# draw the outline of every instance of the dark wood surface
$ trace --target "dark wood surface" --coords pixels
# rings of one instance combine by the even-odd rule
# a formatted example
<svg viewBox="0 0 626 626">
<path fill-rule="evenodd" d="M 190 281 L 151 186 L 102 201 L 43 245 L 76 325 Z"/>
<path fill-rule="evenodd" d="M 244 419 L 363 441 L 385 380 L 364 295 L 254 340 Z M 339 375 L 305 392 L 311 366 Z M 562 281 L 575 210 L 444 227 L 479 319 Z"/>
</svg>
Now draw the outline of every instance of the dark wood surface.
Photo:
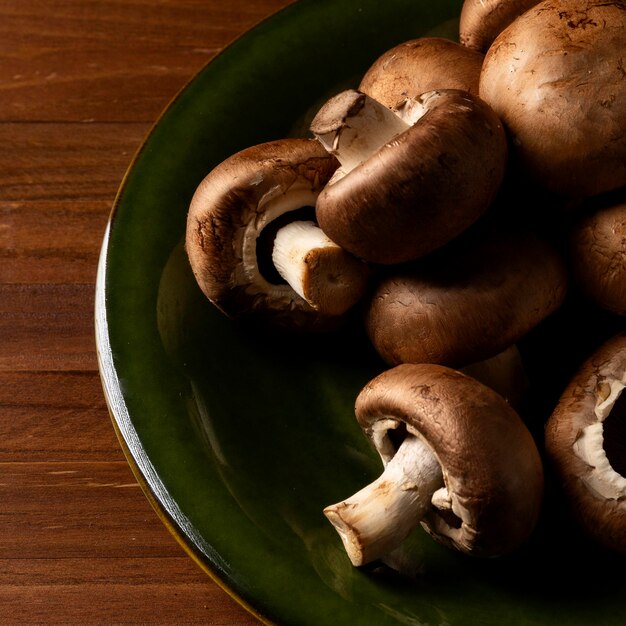
<svg viewBox="0 0 626 626">
<path fill-rule="evenodd" d="M 0 0 L 0 624 L 184 624 L 249 625 L 258 623 L 188 557 L 160 521 L 131 473 L 118 443 L 107 410 L 97 370 L 93 324 L 94 285 L 99 248 L 115 194 L 130 160 L 158 115 L 179 89 L 224 46 L 258 22 L 288 4 L 287 0 L 23 0 Z"/>
</svg>

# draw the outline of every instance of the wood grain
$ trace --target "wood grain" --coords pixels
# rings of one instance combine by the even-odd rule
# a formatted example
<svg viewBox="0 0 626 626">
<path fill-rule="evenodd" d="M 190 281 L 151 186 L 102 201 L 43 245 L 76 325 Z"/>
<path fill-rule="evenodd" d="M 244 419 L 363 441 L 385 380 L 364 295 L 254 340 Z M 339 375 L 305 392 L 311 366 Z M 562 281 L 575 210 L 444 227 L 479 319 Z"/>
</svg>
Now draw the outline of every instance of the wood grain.
<svg viewBox="0 0 626 626">
<path fill-rule="evenodd" d="M 153 122 L 172 96 L 207 62 L 222 48 L 253 25 L 287 4 L 287 0 L 235 0 L 225 3 L 215 1 L 185 0 L 181 2 L 141 0 L 66 0 L 26 1 L 2 0 L 0 4 L 0 39 L 2 43 L 2 62 L 0 66 L 0 121 L 125 121 Z"/>
<path fill-rule="evenodd" d="M 73 202 L 35 201 L 21 200 L 0 204 L 0 284 L 94 284 L 100 246 L 110 210 L 109 202 L 105 200 Z"/>
<path fill-rule="evenodd" d="M 6 626 L 21 626 L 26 623 L 53 625 L 80 624 L 85 626 L 109 624 L 161 624 L 165 625 L 206 624 L 213 626 L 249 626 L 260 622 L 230 602 L 224 602 L 225 593 L 214 584 L 207 584 L 205 574 L 190 570 L 187 557 L 167 558 L 90 559 L 0 560 L 0 605 L 5 611 L 2 623 Z M 147 607 L 140 610 L 144 621 L 137 621 L 137 604 Z"/>
<path fill-rule="evenodd" d="M 137 149 L 165 106 L 206 62 L 251 26 L 288 4 L 287 0 L 37 0 L 0 0 L 0 503 L 0 623 L 4 625 L 57 624 L 172 624 L 250 625 L 259 623 L 187 556 L 156 515 L 127 464 L 112 426 L 98 376 L 93 325 L 94 284 L 101 241 L 118 187 Z"/>
<path fill-rule="evenodd" d="M 31 370 L 38 371 L 61 370 L 95 370 L 97 366 L 93 325 L 93 306 L 95 289 L 93 284 L 68 285 L 64 284 L 10 284 L 0 285 L 0 342 L 2 349 L 0 356 L 0 370 Z"/>
<path fill-rule="evenodd" d="M 121 180 L 135 153 L 150 128 L 150 124 L 90 123 L 50 123 L 42 124 L 24 122 L 0 124 L 0 143 L 4 148 L 0 153 L 0 186 L 2 190 L 2 201 L 54 201 L 65 204 L 76 201 L 108 200 L 112 203 Z"/>
<path fill-rule="evenodd" d="M 107 411 L 99 375 L 94 371 L 0 371 L 0 414 L 3 427 L 0 442 L 0 463 L 14 462 L 25 463 L 43 462 L 52 458 L 57 462 L 80 461 L 98 462 L 111 461 L 123 461 L 124 457 L 116 439 L 112 434 L 111 422 L 107 418 Z M 76 447 L 77 433 L 81 446 Z"/>
</svg>

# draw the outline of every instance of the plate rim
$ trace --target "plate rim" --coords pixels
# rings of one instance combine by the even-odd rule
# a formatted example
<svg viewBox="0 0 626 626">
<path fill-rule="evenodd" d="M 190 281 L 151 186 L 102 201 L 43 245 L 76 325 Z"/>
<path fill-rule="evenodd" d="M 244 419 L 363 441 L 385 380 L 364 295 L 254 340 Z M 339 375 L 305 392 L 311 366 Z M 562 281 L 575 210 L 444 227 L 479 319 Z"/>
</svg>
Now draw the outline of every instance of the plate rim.
<svg viewBox="0 0 626 626">
<path fill-rule="evenodd" d="M 109 339 L 106 302 L 107 298 L 106 282 L 110 235 L 132 173 L 152 137 L 164 118 L 189 87 L 217 60 L 250 34 L 280 15 L 292 11 L 294 6 L 302 6 L 302 0 L 291 0 L 290 3 L 258 20 L 234 37 L 192 74 L 163 106 L 138 145 L 126 168 L 119 184 L 107 218 L 98 256 L 93 307 L 95 344 L 98 372 L 110 419 L 117 439 L 126 461 L 143 493 L 165 528 L 197 566 L 241 607 L 266 626 L 277 626 L 276 622 L 272 621 L 230 586 L 212 562 L 197 546 L 193 540 L 196 536 L 190 524 L 185 524 L 186 517 L 163 484 L 139 440 L 139 436 L 133 424 L 125 402 L 114 361 Z M 201 544 L 201 537 L 196 537 Z"/>
<path fill-rule="evenodd" d="M 97 268 L 94 313 L 96 348 L 99 376 L 109 415 L 115 434 L 126 461 L 143 493 L 160 520 L 170 534 L 202 571 L 239 605 L 267 626 L 277 626 L 232 588 L 207 556 L 197 546 L 202 543 L 202 538 L 197 534 L 176 502 L 168 492 L 139 440 L 139 436 L 133 424 L 125 402 L 114 361 L 108 335 L 106 300 L 106 262 L 112 219 L 106 225 Z"/>
</svg>

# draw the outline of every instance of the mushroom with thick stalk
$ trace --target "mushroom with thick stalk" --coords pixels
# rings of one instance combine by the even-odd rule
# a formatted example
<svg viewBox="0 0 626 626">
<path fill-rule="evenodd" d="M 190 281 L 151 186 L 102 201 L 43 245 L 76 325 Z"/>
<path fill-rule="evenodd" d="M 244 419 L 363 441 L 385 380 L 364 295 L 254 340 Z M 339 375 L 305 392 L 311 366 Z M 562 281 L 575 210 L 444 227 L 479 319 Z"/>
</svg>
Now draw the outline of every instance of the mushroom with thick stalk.
<svg viewBox="0 0 626 626">
<path fill-rule="evenodd" d="M 583 206 L 584 212 L 576 221 L 570 230 L 570 259 L 573 269 L 572 274 L 584 294 L 599 306 L 604 309 L 622 316 L 626 316 L 626 194 L 622 193 L 620 198 L 597 199 L 592 206 Z"/>
<path fill-rule="evenodd" d="M 378 479 L 346 500 L 325 508 L 324 512 L 339 533 L 352 563 L 359 566 L 383 557 L 398 547 L 420 523 L 438 542 L 467 554 L 483 557 L 501 556 L 514 550 L 528 539 L 538 520 L 543 492 L 543 467 L 535 442 L 519 416 L 501 396 L 481 383 L 457 371 L 442 366 L 425 364 L 404 364 L 382 373 L 365 386 L 356 400 L 355 410 L 358 422 L 380 455 L 384 465 L 384 472 Z"/>
<path fill-rule="evenodd" d="M 562 395 L 546 426 L 546 451 L 572 513 L 590 537 L 611 550 L 626 554 L 626 393 L 626 334 L 622 333 L 605 342 L 580 368 Z"/>
<path fill-rule="evenodd" d="M 363 75 L 358 90 L 390 108 L 394 109 L 405 100 L 414 98 L 424 93 L 439 89 L 459 89 L 478 95 L 479 79 L 484 55 L 449 39 L 434 37 L 423 37 L 402 43 L 388 50 L 379 57 Z"/>
<path fill-rule="evenodd" d="M 470 49 L 482 52 L 486 52 L 496 37 L 501 32 L 518 17 L 539 2 L 539 0 L 465 0 L 462 6 L 459 25 L 459 37 L 460 43 Z"/>
<path fill-rule="evenodd" d="M 495 40 L 486 54 L 480 78 L 480 95 L 497 113 L 510 135 L 512 163 L 533 184 L 560 196 L 576 199 L 594 196 L 626 185 L 626 76 L 624 58 L 626 47 L 626 10 L 623 2 L 598 0 L 544 0 L 513 21 Z"/>
<path fill-rule="evenodd" d="M 317 197 L 336 169 L 338 163 L 313 139 L 283 139 L 248 148 L 230 157 L 213 169 L 200 184 L 191 201 L 187 220 L 186 249 L 196 280 L 206 295 L 217 307 L 230 316 L 254 315 L 281 326 L 305 329 L 326 329 L 338 317 L 347 312 L 363 295 L 367 286 L 369 271 L 366 264 L 347 253 L 325 235 L 312 220 L 291 218 L 285 221 L 285 216 L 297 216 L 308 207 L 311 218 Z"/>
<path fill-rule="evenodd" d="M 311 124 L 311 130 L 323 146 L 342 164 L 316 200 L 316 214 L 319 226 L 334 241 L 357 257 L 378 264 L 396 264 L 416 259 L 442 246 L 465 230 L 487 211 L 501 184 L 506 167 L 507 141 L 500 121 L 490 108 L 478 98 L 460 90 L 432 91 L 406 102 L 394 112 L 362 92 L 347 90 L 330 99 L 320 110 Z"/>
<path fill-rule="evenodd" d="M 411 362 L 434 363 L 460 368 L 493 356 L 519 341 L 524 335 L 559 308 L 565 297 L 568 281 L 567 271 L 561 256 L 547 242 L 531 233 L 487 229 L 481 232 L 466 236 L 414 264 L 389 269 L 374 285 L 364 305 L 366 331 L 375 349 L 389 365 Z"/>
</svg>

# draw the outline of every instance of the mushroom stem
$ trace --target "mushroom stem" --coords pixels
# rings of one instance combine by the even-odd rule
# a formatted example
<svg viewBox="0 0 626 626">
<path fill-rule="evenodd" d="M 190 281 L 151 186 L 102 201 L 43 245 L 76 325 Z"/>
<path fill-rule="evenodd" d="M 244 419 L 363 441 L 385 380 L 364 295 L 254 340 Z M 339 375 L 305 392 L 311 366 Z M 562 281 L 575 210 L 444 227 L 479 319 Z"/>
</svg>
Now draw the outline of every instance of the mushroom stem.
<svg viewBox="0 0 626 626">
<path fill-rule="evenodd" d="M 383 146 L 410 126 L 391 110 L 376 100 L 356 90 L 346 90 L 330 99 L 319 111 L 311 123 L 311 131 L 329 153 L 335 156 L 341 164 L 340 172 L 345 175 Z"/>
<path fill-rule="evenodd" d="M 444 484 L 440 464 L 428 445 L 415 435 L 407 434 L 393 458 L 388 462 L 382 475 L 375 481 L 344 501 L 324 508 L 324 513 L 339 533 L 347 553 L 353 565 L 359 566 L 380 558 L 399 546 L 416 527 L 431 506 L 432 497 Z"/>
<path fill-rule="evenodd" d="M 313 221 L 295 221 L 278 230 L 274 242 L 272 258 L 275 267 L 284 280 L 313 308 L 324 314 L 333 315 L 341 315 L 349 309 L 364 295 L 367 284 L 368 270 L 366 264 L 352 256 L 328 238 Z"/>
</svg>

